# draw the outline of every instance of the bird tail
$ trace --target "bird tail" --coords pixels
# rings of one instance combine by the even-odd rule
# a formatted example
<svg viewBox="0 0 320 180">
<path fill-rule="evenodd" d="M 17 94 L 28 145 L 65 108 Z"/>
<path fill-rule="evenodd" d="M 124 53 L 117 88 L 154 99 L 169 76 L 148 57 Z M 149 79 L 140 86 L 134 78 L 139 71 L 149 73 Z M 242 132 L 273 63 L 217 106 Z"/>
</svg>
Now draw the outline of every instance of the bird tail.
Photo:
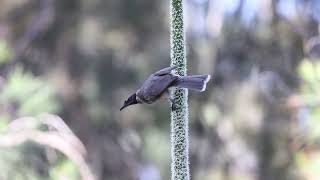
<svg viewBox="0 0 320 180">
<path fill-rule="evenodd" d="M 193 75 L 189 76 L 180 76 L 178 80 L 174 85 L 174 86 L 182 88 L 185 88 L 193 90 L 202 92 L 203 91 L 206 89 L 206 85 L 209 80 L 210 80 L 211 76 L 209 75 Z"/>
</svg>

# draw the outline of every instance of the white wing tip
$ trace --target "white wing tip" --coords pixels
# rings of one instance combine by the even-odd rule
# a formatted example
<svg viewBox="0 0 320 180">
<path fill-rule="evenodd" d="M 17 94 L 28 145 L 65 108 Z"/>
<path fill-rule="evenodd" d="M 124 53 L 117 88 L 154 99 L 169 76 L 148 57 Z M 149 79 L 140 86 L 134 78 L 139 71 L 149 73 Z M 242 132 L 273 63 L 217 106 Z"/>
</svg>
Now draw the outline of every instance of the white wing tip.
<svg viewBox="0 0 320 180">
<path fill-rule="evenodd" d="M 208 82 L 211 78 L 211 75 L 207 75 L 207 77 L 204 81 L 203 87 L 202 88 L 200 92 L 202 92 L 206 90 L 206 86 Z"/>
</svg>

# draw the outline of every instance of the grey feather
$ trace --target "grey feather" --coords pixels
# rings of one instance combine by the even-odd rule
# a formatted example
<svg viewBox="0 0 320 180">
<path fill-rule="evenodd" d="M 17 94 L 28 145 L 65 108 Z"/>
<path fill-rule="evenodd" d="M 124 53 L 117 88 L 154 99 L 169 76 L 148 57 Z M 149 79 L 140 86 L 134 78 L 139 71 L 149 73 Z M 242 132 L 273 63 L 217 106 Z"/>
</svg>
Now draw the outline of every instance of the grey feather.
<svg viewBox="0 0 320 180">
<path fill-rule="evenodd" d="M 175 66 L 171 67 L 168 67 L 160 70 L 155 73 L 154 74 L 154 75 L 158 76 L 167 75 L 165 74 L 170 74 L 172 70 L 173 70 L 177 67 Z"/>
<path fill-rule="evenodd" d="M 151 104 L 160 98 L 164 96 L 164 94 L 169 93 L 168 88 L 173 87 L 177 87 L 190 89 L 198 91 L 205 91 L 207 82 L 210 80 L 210 75 L 203 75 L 181 76 L 176 75 L 170 71 L 175 70 L 176 66 L 172 67 L 168 67 L 160 70 L 155 73 L 150 75 L 145 81 L 139 89 L 125 101 L 123 105 L 120 109 L 120 111 L 127 107 L 131 105 L 145 103 Z"/>
<path fill-rule="evenodd" d="M 203 91 L 206 89 L 206 85 L 209 80 L 210 80 L 211 76 L 209 75 L 194 75 L 190 76 L 179 76 L 178 80 L 175 82 L 174 86 L 182 88 L 185 88 L 193 90 L 202 92 Z"/>
<path fill-rule="evenodd" d="M 137 92 L 137 96 L 145 103 L 151 103 L 156 100 L 171 86 L 178 80 L 178 76 L 175 76 L 171 74 L 170 75 L 170 70 L 169 73 L 169 74 L 166 74 L 160 73 L 160 75 L 152 75 L 148 78 Z"/>
</svg>

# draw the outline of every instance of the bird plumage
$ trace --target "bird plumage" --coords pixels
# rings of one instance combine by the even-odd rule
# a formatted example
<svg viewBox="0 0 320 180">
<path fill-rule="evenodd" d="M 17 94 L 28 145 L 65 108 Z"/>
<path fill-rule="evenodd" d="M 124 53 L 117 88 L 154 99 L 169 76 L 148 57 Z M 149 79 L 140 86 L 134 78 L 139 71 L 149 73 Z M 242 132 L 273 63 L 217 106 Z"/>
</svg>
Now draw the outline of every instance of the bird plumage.
<svg viewBox="0 0 320 180">
<path fill-rule="evenodd" d="M 169 88 L 172 87 L 186 88 L 202 92 L 206 89 L 206 84 L 210 79 L 210 75 L 203 75 L 181 76 L 176 75 L 171 72 L 176 67 L 167 67 L 156 72 L 150 75 L 145 81 L 139 89 L 124 102 L 124 104 L 120 110 L 124 109 L 126 107 L 134 104 L 143 103 L 151 104 L 157 100 L 162 96 L 167 93 Z"/>
<path fill-rule="evenodd" d="M 205 91 L 207 82 L 210 80 L 211 76 L 209 75 L 193 75 L 189 76 L 180 76 L 176 82 L 172 85 L 182 88 L 185 88 L 190 89 L 201 92 L 204 91 Z"/>
<path fill-rule="evenodd" d="M 153 74 L 149 76 L 149 77 L 143 84 L 140 89 L 136 92 L 137 96 L 141 99 L 143 103 L 147 103 L 149 104 L 153 102 L 162 96 L 168 89 L 170 87 L 178 80 L 178 76 L 176 76 L 170 73 L 170 71 L 168 72 L 162 72 L 158 72 Z"/>
</svg>

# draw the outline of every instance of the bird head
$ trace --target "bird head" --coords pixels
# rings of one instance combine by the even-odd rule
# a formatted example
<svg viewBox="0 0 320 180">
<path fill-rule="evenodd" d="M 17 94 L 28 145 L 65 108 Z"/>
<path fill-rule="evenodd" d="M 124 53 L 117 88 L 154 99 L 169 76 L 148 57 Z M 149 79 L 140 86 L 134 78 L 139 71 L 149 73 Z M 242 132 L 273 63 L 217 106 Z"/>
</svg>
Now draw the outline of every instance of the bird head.
<svg viewBox="0 0 320 180">
<path fill-rule="evenodd" d="M 135 93 L 129 97 L 124 103 L 122 107 L 121 106 L 120 111 L 127 107 L 131 105 L 138 104 L 139 103 L 136 98 L 136 93 Z"/>
</svg>

